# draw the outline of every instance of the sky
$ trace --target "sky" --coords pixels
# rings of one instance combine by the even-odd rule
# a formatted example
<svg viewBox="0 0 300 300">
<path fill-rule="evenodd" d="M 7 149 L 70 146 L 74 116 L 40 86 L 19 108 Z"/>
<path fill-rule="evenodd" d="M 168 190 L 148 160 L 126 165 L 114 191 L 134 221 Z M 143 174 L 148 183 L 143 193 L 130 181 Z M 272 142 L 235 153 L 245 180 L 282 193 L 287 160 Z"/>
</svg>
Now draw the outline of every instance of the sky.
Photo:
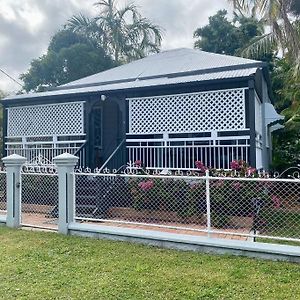
<svg viewBox="0 0 300 300">
<path fill-rule="evenodd" d="M 32 60 L 39 57 L 45 53 L 51 37 L 74 15 L 81 13 L 88 16 L 94 16 L 97 12 L 93 5 L 97 0 L 0 0 L 0 68 L 20 82 L 19 78 L 20 74 L 27 71 Z M 156 24 L 160 25 L 164 30 L 162 49 L 164 50 L 182 47 L 193 47 L 193 33 L 195 29 L 208 23 L 208 17 L 214 14 L 220 9 L 224 9 L 231 10 L 227 0 L 135 0 L 134 2 L 139 8 L 142 14 Z M 8 93 L 13 93 L 21 88 L 18 85 L 1 73 L 0 74 L 0 89 Z M 118 0 L 118 4 L 122 6 L 129 2 L 124 0 Z"/>
</svg>

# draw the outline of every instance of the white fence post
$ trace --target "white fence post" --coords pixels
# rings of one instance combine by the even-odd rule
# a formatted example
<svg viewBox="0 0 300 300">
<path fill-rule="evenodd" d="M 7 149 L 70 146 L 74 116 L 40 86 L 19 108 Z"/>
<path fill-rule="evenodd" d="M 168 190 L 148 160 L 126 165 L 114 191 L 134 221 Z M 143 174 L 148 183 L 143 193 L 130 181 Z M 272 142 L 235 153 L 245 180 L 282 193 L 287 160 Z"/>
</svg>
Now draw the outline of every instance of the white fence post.
<svg viewBox="0 0 300 300">
<path fill-rule="evenodd" d="M 78 157 L 67 153 L 56 156 L 53 160 L 56 165 L 58 169 L 59 189 L 59 213 L 58 232 L 64 234 L 68 234 L 68 224 L 74 221 L 75 209 L 75 183 L 74 168 L 78 161 Z"/>
<path fill-rule="evenodd" d="M 207 215 L 207 229 L 208 237 L 212 236 L 211 235 L 211 211 L 210 194 L 210 189 L 209 174 L 209 170 L 206 170 L 205 174 L 206 182 L 206 197 Z"/>
<path fill-rule="evenodd" d="M 17 228 L 21 226 L 21 169 L 22 165 L 26 162 L 26 158 L 16 154 L 13 154 L 2 159 L 7 171 L 6 183 L 7 197 L 7 217 L 6 222 L 7 226 L 13 228 Z"/>
</svg>

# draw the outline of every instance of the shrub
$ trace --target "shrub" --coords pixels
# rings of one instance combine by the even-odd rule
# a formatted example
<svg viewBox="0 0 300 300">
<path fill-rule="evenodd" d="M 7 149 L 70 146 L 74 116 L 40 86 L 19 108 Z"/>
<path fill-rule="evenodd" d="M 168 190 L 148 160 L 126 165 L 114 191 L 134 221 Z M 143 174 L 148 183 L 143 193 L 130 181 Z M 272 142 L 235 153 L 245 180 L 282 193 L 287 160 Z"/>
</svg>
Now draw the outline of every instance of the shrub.
<svg viewBox="0 0 300 300">
<path fill-rule="evenodd" d="M 195 176 L 195 180 L 178 178 L 179 179 L 172 179 L 162 175 L 161 178 L 150 178 L 137 177 L 129 181 L 131 193 L 133 197 L 133 207 L 138 210 L 146 209 L 153 210 L 161 210 L 171 212 L 175 212 L 182 218 L 200 215 L 206 213 L 206 187 L 205 180 L 200 177 L 208 170 L 211 177 L 217 176 L 218 178 L 210 180 L 210 188 L 211 210 L 212 218 L 222 226 L 227 225 L 229 216 L 253 216 L 256 212 L 255 201 L 259 200 L 261 205 L 265 207 L 271 206 L 278 207 L 280 204 L 280 200 L 270 193 L 270 183 L 262 181 L 241 181 L 224 179 L 227 177 L 259 177 L 257 171 L 249 166 L 243 161 L 232 161 L 230 171 L 210 169 L 206 168 L 200 161 L 196 161 L 195 164 L 199 171 L 192 171 L 187 174 Z M 139 162 L 140 167 L 143 162 Z"/>
</svg>

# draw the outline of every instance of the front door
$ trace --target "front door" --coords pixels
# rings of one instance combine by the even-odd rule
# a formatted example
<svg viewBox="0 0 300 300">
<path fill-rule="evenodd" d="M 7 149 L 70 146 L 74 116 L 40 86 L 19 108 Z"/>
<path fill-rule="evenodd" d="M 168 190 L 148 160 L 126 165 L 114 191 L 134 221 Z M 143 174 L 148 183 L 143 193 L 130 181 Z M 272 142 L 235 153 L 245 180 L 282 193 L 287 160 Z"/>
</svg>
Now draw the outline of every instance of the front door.
<svg viewBox="0 0 300 300">
<path fill-rule="evenodd" d="M 97 102 L 92 109 L 89 122 L 91 126 L 90 129 L 90 149 L 91 153 L 90 160 L 90 168 L 101 168 L 106 161 L 109 160 L 111 162 L 105 166 L 111 168 L 118 168 L 123 162 L 117 161 L 117 158 L 122 159 L 119 157 L 120 153 L 116 154 L 112 160 L 111 156 L 114 152 L 122 140 L 124 139 L 122 126 L 124 126 L 122 122 L 122 116 L 119 107 L 117 103 L 111 99 L 106 100 Z"/>
<path fill-rule="evenodd" d="M 100 167 L 103 163 L 103 109 L 101 105 L 98 105 L 93 108 L 91 119 L 92 135 L 92 144 L 94 157 L 93 162 L 93 166 L 96 167 Z"/>
</svg>

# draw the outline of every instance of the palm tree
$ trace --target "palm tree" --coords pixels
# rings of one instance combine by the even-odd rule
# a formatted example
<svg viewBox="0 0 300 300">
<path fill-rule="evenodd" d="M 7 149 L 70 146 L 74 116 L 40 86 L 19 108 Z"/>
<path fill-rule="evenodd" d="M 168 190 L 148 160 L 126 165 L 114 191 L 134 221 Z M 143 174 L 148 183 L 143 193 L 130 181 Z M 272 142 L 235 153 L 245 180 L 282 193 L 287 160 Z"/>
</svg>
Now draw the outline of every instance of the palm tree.
<svg viewBox="0 0 300 300">
<path fill-rule="evenodd" d="M 244 49 L 243 53 L 247 56 L 251 56 L 251 54 L 259 52 L 268 52 L 275 44 L 282 51 L 284 55 L 288 55 L 293 63 L 295 67 L 296 74 L 300 75 L 300 33 L 297 27 L 297 21 L 299 10 L 298 0 L 229 0 L 233 5 L 235 10 L 241 13 L 247 13 L 249 14 L 259 16 L 265 25 L 270 26 L 271 32 L 259 37 L 255 38 L 251 44 Z M 289 17 L 292 13 L 295 17 L 293 20 Z"/>
<path fill-rule="evenodd" d="M 67 25 L 68 28 L 75 32 L 83 34 L 97 41 L 103 48 L 107 49 L 109 53 L 117 63 L 127 62 L 135 59 L 144 57 L 150 53 L 159 52 L 162 38 L 162 29 L 147 19 L 142 17 L 137 8 L 134 4 L 129 4 L 120 10 L 116 5 L 116 0 L 102 0 L 94 4 L 99 10 L 99 15 L 94 18 L 90 19 L 82 15 L 72 17 L 69 21 Z"/>
</svg>

